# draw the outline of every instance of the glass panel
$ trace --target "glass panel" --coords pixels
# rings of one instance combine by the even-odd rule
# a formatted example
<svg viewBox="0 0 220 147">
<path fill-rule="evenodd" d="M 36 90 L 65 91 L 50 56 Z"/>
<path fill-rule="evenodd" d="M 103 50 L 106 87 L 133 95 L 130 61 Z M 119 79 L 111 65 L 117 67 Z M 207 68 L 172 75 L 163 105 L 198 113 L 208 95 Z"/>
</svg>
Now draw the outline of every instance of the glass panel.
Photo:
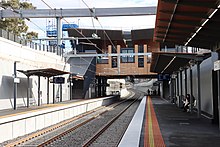
<svg viewBox="0 0 220 147">
<path fill-rule="evenodd" d="M 112 57 L 112 68 L 117 68 L 117 57 Z"/>
<path fill-rule="evenodd" d="M 144 67 L 144 57 L 143 56 L 139 56 L 138 59 L 138 67 Z"/>
<path fill-rule="evenodd" d="M 142 45 L 138 45 L 138 53 L 144 53 L 144 46 Z"/>
<path fill-rule="evenodd" d="M 134 59 L 135 60 L 133 55 L 129 55 L 127 56 L 122 56 L 121 58 L 121 62 L 126 63 L 134 63 Z M 134 53 L 134 48 L 122 48 L 121 51 L 121 53 Z"/>
<path fill-rule="evenodd" d="M 147 55 L 147 63 L 151 63 L 151 55 Z"/>
</svg>

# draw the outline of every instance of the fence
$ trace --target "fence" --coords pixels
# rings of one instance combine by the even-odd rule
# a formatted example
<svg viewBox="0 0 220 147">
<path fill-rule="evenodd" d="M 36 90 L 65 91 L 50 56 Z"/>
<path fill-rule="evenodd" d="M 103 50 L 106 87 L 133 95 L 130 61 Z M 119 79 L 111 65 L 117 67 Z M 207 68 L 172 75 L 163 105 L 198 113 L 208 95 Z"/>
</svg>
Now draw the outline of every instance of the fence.
<svg viewBox="0 0 220 147">
<path fill-rule="evenodd" d="M 22 38 L 21 37 L 14 34 L 5 30 L 0 29 L 0 37 L 10 40 L 14 42 L 16 42 L 23 45 L 23 46 L 27 46 L 31 48 L 36 50 L 49 52 L 56 53 L 58 55 L 63 56 L 64 50 L 58 46 L 54 46 L 43 44 L 38 43 L 30 41 L 31 40 L 26 40 Z"/>
</svg>

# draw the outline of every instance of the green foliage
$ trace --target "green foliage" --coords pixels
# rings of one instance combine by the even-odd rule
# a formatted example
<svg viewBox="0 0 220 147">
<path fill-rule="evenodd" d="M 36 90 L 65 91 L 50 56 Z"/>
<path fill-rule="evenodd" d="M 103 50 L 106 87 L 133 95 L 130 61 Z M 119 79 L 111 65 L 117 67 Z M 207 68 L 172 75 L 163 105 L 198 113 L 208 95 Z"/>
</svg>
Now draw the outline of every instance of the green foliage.
<svg viewBox="0 0 220 147">
<path fill-rule="evenodd" d="M 17 18 L 6 18 L 4 19 L 0 19 L 0 28 L 6 30 L 15 34 L 19 36 L 22 34 L 26 35 L 27 33 L 28 27 L 25 22 L 25 19 Z M 23 9 L 35 9 L 37 8 L 33 6 L 32 3 L 23 2 L 19 2 L 19 0 L 7 0 L 9 1 L 4 1 L 0 2 L 0 6 L 5 9 L 10 9 L 14 10 Z M 32 34 L 34 33 L 29 33 L 29 35 Z M 35 35 L 38 33 L 33 34 Z"/>
<path fill-rule="evenodd" d="M 38 37 L 38 33 L 31 31 L 33 32 L 28 32 L 26 35 L 26 39 L 30 39 L 29 40 L 33 39 L 37 39 Z"/>
</svg>

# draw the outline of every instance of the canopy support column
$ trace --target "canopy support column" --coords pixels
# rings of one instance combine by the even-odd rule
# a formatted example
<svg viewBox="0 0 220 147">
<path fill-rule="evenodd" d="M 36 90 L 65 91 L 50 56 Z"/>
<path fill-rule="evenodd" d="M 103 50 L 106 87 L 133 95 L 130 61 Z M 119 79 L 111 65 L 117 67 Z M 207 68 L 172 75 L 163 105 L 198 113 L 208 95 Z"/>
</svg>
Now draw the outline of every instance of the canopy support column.
<svg viewBox="0 0 220 147">
<path fill-rule="evenodd" d="M 190 67 L 190 96 L 191 94 L 190 99 L 190 111 L 192 114 L 193 106 L 193 85 L 192 78 L 193 80 L 192 73 L 192 67 Z"/>
<path fill-rule="evenodd" d="M 49 77 L 47 77 L 47 104 L 49 104 Z"/>
<path fill-rule="evenodd" d="M 40 106 L 40 76 L 38 76 L 38 106 Z"/>
<path fill-rule="evenodd" d="M 30 103 L 29 104 L 30 94 L 30 76 L 27 76 L 27 107 L 29 107 Z"/>
<path fill-rule="evenodd" d="M 53 81 L 53 105 L 55 102 L 55 83 Z M 53 76 L 53 78 L 54 78 L 54 77 Z"/>
<path fill-rule="evenodd" d="M 201 116 L 201 92 L 200 77 L 200 62 L 197 62 L 197 80 L 198 84 L 197 88 L 198 94 L 198 108 L 197 117 L 200 118 Z"/>
<path fill-rule="evenodd" d="M 182 71 L 180 71 L 180 92 L 179 103 L 179 107 L 182 107 L 183 103 L 182 104 L 183 94 L 183 85 L 181 84 L 183 84 L 182 80 L 183 76 L 182 75 Z"/>
<path fill-rule="evenodd" d="M 62 84 L 60 84 L 60 102 L 62 102 Z"/>
</svg>

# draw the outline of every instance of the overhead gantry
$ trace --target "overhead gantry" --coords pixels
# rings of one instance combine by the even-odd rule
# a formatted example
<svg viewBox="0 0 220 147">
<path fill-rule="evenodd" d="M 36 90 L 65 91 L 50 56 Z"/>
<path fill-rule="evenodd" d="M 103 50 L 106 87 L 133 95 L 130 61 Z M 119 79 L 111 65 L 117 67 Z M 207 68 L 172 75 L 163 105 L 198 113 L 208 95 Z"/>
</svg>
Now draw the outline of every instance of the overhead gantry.
<svg viewBox="0 0 220 147">
<path fill-rule="evenodd" d="M 93 17 L 97 19 L 99 17 L 104 17 L 125 16 L 131 16 L 152 15 L 156 15 L 156 7 L 152 6 L 154 7 L 131 7 L 111 8 L 87 8 L 67 9 L 61 9 L 63 8 L 57 9 L 22 9 L 18 10 L 10 9 L 4 9 L 0 10 L 0 19 L 7 18 L 22 18 L 26 19 L 35 18 L 56 18 L 57 34 L 57 44 L 60 45 L 61 43 L 61 20 L 62 18 L 71 17 Z"/>
<path fill-rule="evenodd" d="M 18 10 L 6 9 L 4 11 L 4 9 L 0 11 L 0 17 L 3 18 L 53 18 L 76 17 L 92 17 L 90 16 L 97 17 L 104 17 L 123 16 L 131 16 L 150 15 L 156 15 L 156 7 L 152 6 L 154 7 L 131 7 L 111 8 L 94 8 L 88 9 L 88 8 L 68 9 L 25 9 L 27 10 L 22 9 Z"/>
</svg>

